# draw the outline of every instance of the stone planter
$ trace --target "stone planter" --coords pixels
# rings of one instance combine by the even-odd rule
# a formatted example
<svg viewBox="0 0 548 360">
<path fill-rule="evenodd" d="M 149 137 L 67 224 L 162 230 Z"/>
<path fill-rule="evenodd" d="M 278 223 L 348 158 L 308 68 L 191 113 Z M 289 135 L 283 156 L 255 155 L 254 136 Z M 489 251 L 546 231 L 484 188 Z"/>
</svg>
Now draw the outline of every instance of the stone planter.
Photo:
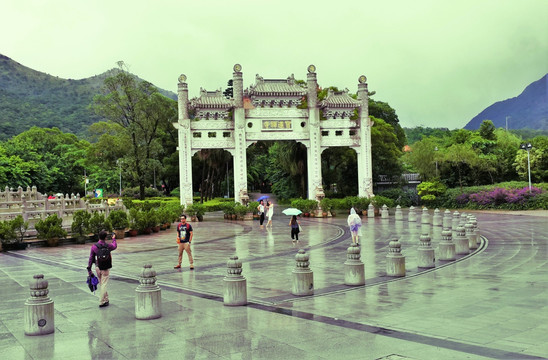
<svg viewBox="0 0 548 360">
<path fill-rule="evenodd" d="M 134 229 L 130 229 L 128 232 L 128 234 L 130 237 L 134 237 L 138 235 L 138 231 Z"/>
<path fill-rule="evenodd" d="M 160 226 L 156 226 L 152 227 L 152 232 L 157 233 L 160 231 Z"/>
<path fill-rule="evenodd" d="M 144 229 L 143 229 L 142 233 L 146 235 L 148 235 L 152 233 L 152 228 L 146 228 Z"/>
<path fill-rule="evenodd" d="M 115 229 L 114 232 L 116 239 L 124 239 L 125 235 L 125 229 Z"/>
</svg>

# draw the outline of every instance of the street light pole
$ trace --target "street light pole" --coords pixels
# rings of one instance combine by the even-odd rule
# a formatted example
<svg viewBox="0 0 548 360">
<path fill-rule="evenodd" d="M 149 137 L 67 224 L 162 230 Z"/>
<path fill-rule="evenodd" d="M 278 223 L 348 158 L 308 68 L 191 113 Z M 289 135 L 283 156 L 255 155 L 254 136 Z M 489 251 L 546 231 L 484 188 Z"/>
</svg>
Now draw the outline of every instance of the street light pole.
<svg viewBox="0 0 548 360">
<path fill-rule="evenodd" d="M 526 150 L 527 152 L 528 171 L 529 193 L 530 192 L 532 191 L 531 178 L 530 159 L 530 151 L 532 148 L 532 144 L 530 143 L 526 143 L 528 144 L 521 144 L 520 147 L 522 150 Z"/>
<path fill-rule="evenodd" d="M 119 160 L 117 160 L 117 163 L 119 167 L 119 195 L 121 198 L 122 194 L 122 178 L 121 165 L 121 161 Z"/>
<path fill-rule="evenodd" d="M 435 162 L 436 168 L 436 179 L 438 176 L 438 164 L 437 155 L 436 158 Z M 434 151 L 437 152 L 439 150 L 437 146 L 435 146 Z"/>
</svg>

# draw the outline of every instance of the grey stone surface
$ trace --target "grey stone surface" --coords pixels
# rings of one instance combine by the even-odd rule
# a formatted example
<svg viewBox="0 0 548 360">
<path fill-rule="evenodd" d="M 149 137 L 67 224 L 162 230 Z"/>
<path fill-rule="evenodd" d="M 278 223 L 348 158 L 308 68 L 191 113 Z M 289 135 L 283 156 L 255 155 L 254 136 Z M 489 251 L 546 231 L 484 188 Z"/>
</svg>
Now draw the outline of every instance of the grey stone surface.
<svg viewBox="0 0 548 360">
<path fill-rule="evenodd" d="M 272 230 L 259 229 L 258 222 L 222 221 L 222 214 L 206 214 L 204 223 L 192 223 L 195 233 L 193 248 L 196 270 L 173 271 L 178 255 L 174 228 L 152 235 L 119 240 L 114 256 L 109 289 L 110 307 L 98 309 L 96 296 L 87 289 L 85 268 L 90 245 L 70 245 L 54 248 L 32 248 L 22 251 L 0 253 L 0 352 L 2 359 L 283 359 L 368 359 L 391 358 L 432 359 L 539 359 L 548 357 L 546 338 L 548 319 L 548 239 L 546 212 L 474 212 L 482 230 L 479 248 L 467 255 L 455 255 L 455 261 L 436 262 L 435 269 L 418 270 L 416 246 L 401 242 L 407 265 L 407 277 L 391 278 L 384 275 L 389 241 L 398 233 L 407 238 L 412 228 L 404 223 L 400 228 L 393 219 L 387 224 L 379 218 L 363 218 L 361 256 L 365 266 L 366 285 L 350 287 L 343 284 L 344 270 L 342 266 L 350 241 L 345 217 L 301 220 L 303 230 L 296 245 L 291 242 L 287 219 L 276 213 Z M 55 333 L 41 336 L 24 336 L 24 301 L 29 295 L 28 281 L 39 272 L 48 280 L 51 299 L 55 301 Z M 162 318 L 145 321 L 136 320 L 134 314 L 134 291 L 139 279 L 136 275 L 145 263 L 153 264 L 162 293 Z M 222 279 L 226 271 L 226 258 L 236 253 L 242 261 L 248 284 L 248 306 L 223 307 Z M 314 269 L 314 296 L 296 297 L 290 293 L 291 273 L 295 265 L 294 256 L 298 248 L 306 249 Z M 439 246 L 433 236 L 432 247 Z"/>
</svg>

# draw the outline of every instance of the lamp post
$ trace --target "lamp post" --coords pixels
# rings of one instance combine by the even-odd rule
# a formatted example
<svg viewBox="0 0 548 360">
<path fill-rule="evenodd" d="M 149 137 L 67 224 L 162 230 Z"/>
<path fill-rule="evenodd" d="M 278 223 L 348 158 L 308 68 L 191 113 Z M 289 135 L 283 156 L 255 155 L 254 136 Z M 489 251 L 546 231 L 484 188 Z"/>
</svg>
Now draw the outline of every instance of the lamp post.
<svg viewBox="0 0 548 360">
<path fill-rule="evenodd" d="M 122 180 L 121 163 L 122 163 L 120 159 L 117 160 L 117 164 L 119 167 L 119 195 L 121 198 L 122 188 Z"/>
<path fill-rule="evenodd" d="M 435 158 L 436 174 L 436 179 L 438 176 L 438 162 L 437 157 L 435 154 Z M 437 146 L 435 146 L 434 151 L 437 152 L 439 150 Z"/>
<path fill-rule="evenodd" d="M 526 150 L 527 152 L 528 171 L 529 190 L 530 193 L 532 189 L 531 182 L 531 178 L 530 159 L 530 151 L 532 148 L 532 144 L 530 143 L 526 143 L 528 144 L 521 144 L 520 147 L 522 150 Z"/>
</svg>

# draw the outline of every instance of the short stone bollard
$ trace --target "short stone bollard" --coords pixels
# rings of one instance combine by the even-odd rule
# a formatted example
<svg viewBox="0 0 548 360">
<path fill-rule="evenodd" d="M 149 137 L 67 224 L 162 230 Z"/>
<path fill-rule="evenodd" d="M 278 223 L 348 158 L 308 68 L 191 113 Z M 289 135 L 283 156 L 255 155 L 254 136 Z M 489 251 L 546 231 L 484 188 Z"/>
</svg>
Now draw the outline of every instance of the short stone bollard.
<svg viewBox="0 0 548 360">
<path fill-rule="evenodd" d="M 479 245 L 481 241 L 478 224 L 477 220 L 475 216 L 473 216 L 472 219 L 472 223 L 474 226 L 474 234 L 476 241 L 477 244 Z"/>
<path fill-rule="evenodd" d="M 442 226 L 442 217 L 438 208 L 437 207 L 434 211 L 434 214 L 432 220 L 432 225 L 435 226 Z"/>
<path fill-rule="evenodd" d="M 449 209 L 446 209 L 444 213 L 442 224 L 442 228 L 451 230 L 452 226 L 452 220 L 451 213 Z"/>
<path fill-rule="evenodd" d="M 395 220 L 398 221 L 403 221 L 403 215 L 400 204 L 396 206 L 395 215 Z"/>
<path fill-rule="evenodd" d="M 31 280 L 29 284 L 30 290 L 30 297 L 25 301 L 24 320 L 24 333 L 31 336 L 38 335 L 44 335 L 53 333 L 55 329 L 54 326 L 54 302 L 49 298 L 48 281 L 44 279 L 44 274 L 33 275 L 33 280 Z"/>
<path fill-rule="evenodd" d="M 386 258 L 386 276 L 400 277 L 405 276 L 405 257 L 401 253 L 401 245 L 397 238 L 389 242 L 389 252 Z"/>
<path fill-rule="evenodd" d="M 469 249 L 477 249 L 478 247 L 474 233 L 474 226 L 470 220 L 465 224 L 465 233 L 467 238 L 469 242 Z"/>
<path fill-rule="evenodd" d="M 347 250 L 347 259 L 344 264 L 345 274 L 345 284 L 352 286 L 364 285 L 365 281 L 364 264 L 360 259 L 361 255 L 360 256 L 361 248 L 356 244 L 352 244 Z"/>
<path fill-rule="evenodd" d="M 441 234 L 441 240 L 439 244 L 438 259 L 445 261 L 450 261 L 455 260 L 455 245 L 452 240 L 452 232 L 450 228 L 444 228 Z"/>
<path fill-rule="evenodd" d="M 238 256 L 234 255 L 227 261 L 227 274 L 224 278 L 224 289 L 223 300 L 225 306 L 239 306 L 247 304 L 247 290 L 245 277 L 241 275 L 242 273 L 242 263 Z"/>
<path fill-rule="evenodd" d="M 381 211 L 381 218 L 384 219 L 388 219 L 389 217 L 389 210 L 386 204 L 383 204 Z"/>
<path fill-rule="evenodd" d="M 416 222 L 417 220 L 416 214 L 415 212 L 415 208 L 412 206 L 410 206 L 408 216 L 408 222 Z"/>
<path fill-rule="evenodd" d="M 300 249 L 295 257 L 296 263 L 296 268 L 292 272 L 292 294 L 298 296 L 313 295 L 314 291 L 313 277 L 313 273 L 309 266 L 309 255 L 302 249 Z"/>
<path fill-rule="evenodd" d="M 464 226 L 460 225 L 458 225 L 456 229 L 456 236 L 454 241 L 455 245 L 455 253 L 459 255 L 469 254 L 469 243 L 468 239 L 465 234 L 465 230 Z"/>
<path fill-rule="evenodd" d="M 431 268 L 435 267 L 435 257 L 434 250 L 431 245 L 431 237 L 427 234 L 421 234 L 420 239 L 420 243 L 417 250 L 417 263 L 419 268 Z"/>
<path fill-rule="evenodd" d="M 374 218 L 375 214 L 375 209 L 374 205 L 370 203 L 368 206 L 367 214 L 368 218 Z"/>
<path fill-rule="evenodd" d="M 425 206 L 422 210 L 421 219 L 421 234 L 425 234 L 430 235 L 430 216 L 427 208 Z"/>
<path fill-rule="evenodd" d="M 161 289 L 156 283 L 156 272 L 150 264 L 146 264 L 141 272 L 139 282 L 140 282 L 135 291 L 135 315 L 136 319 L 143 320 L 155 319 L 161 317 Z"/>
<path fill-rule="evenodd" d="M 457 226 L 459 225 L 460 219 L 460 213 L 457 211 L 456 210 L 453 214 L 452 219 L 452 229 L 456 231 Z"/>
<path fill-rule="evenodd" d="M 460 219 L 459 224 L 462 224 L 464 227 L 465 225 L 468 221 L 468 214 L 464 212 L 460 214 Z"/>
</svg>

